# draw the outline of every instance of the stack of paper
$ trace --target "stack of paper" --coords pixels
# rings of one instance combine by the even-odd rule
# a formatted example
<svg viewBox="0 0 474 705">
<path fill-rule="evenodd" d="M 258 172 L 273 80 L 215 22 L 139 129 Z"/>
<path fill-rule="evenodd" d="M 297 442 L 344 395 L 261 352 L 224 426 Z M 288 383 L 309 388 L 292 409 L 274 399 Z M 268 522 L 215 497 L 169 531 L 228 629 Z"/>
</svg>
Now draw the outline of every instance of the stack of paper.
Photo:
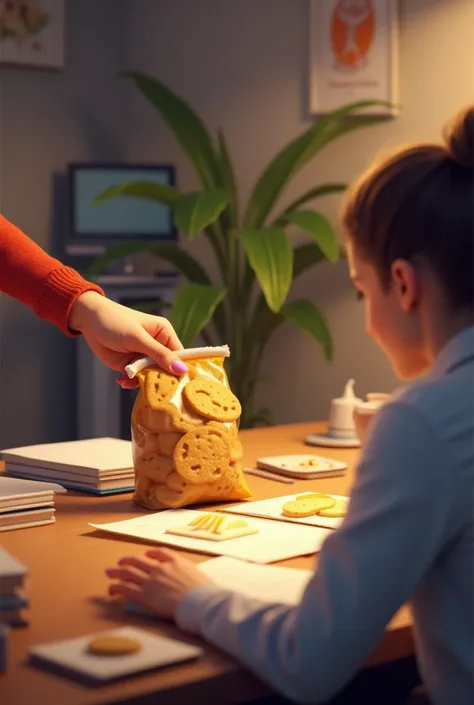
<svg viewBox="0 0 474 705">
<path fill-rule="evenodd" d="M 28 606 L 28 602 L 22 592 L 24 585 L 24 580 L 27 573 L 27 568 L 13 557 L 6 551 L 0 547 L 0 623 L 4 623 L 10 626 L 20 626 L 24 623 L 22 610 Z"/>
<path fill-rule="evenodd" d="M 64 492 L 63 488 L 52 483 L 26 480 L 0 475 L 0 531 L 37 526 L 54 523 L 55 519 L 54 498 L 55 492 Z"/>
<path fill-rule="evenodd" d="M 6 472 L 11 476 L 42 480 L 50 480 L 58 483 L 63 487 L 96 494 L 107 494 L 132 491 L 134 487 L 134 474 L 131 441 L 113 438 L 96 438 L 90 439 L 15 448 L 2 451 L 2 458 L 6 465 Z"/>
</svg>

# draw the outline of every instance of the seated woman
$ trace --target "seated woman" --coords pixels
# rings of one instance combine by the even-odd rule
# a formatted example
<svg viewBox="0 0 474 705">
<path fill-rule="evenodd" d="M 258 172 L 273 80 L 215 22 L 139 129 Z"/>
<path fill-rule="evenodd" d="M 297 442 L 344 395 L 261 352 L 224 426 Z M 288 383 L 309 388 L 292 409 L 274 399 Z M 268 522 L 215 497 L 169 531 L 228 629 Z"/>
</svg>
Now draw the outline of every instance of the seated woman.
<svg viewBox="0 0 474 705">
<path fill-rule="evenodd" d="M 293 607 L 252 599 L 215 585 L 186 558 L 164 549 L 148 551 L 147 558 L 127 557 L 106 572 L 111 579 L 110 594 L 133 599 L 233 655 L 278 692 L 300 703 L 323 703 L 334 697 L 354 676 L 381 639 L 392 616 L 406 601 L 412 601 L 417 658 L 429 695 L 435 705 L 468 705 L 474 701 L 474 482 L 474 306 L 473 285 L 474 195 L 474 109 L 473 105 L 457 116 L 445 134 L 445 145 L 417 144 L 403 149 L 371 167 L 350 190 L 343 213 L 351 278 L 365 305 L 367 331 L 384 351 L 400 378 L 413 381 L 383 406 L 374 419 L 357 469 L 348 512 L 341 527 L 329 535 L 322 548 L 317 567 L 299 605 Z M 389 684 L 379 703 L 390 702 Z"/>
</svg>

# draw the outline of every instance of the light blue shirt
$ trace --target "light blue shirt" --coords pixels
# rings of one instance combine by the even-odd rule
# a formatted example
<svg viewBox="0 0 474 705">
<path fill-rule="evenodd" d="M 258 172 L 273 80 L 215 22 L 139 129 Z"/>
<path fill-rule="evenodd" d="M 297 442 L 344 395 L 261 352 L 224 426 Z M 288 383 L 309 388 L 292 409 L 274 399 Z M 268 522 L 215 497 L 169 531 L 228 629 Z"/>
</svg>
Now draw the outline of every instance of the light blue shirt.
<svg viewBox="0 0 474 705">
<path fill-rule="evenodd" d="M 209 641 L 230 653 L 276 690 L 301 703 L 323 703 L 347 684 L 382 638 L 385 627 L 403 603 L 412 600 L 417 655 L 422 674 L 434 705 L 472 705 L 474 701 L 474 536 L 473 532 L 474 498 L 474 328 L 468 328 L 449 342 L 442 350 L 428 376 L 398 393 L 393 400 L 378 412 L 356 474 L 348 513 L 341 527 L 327 538 L 322 548 L 316 570 L 298 607 L 290 607 L 252 599 L 210 584 L 192 590 L 178 607 L 177 623 L 184 630 L 201 634 Z"/>
</svg>

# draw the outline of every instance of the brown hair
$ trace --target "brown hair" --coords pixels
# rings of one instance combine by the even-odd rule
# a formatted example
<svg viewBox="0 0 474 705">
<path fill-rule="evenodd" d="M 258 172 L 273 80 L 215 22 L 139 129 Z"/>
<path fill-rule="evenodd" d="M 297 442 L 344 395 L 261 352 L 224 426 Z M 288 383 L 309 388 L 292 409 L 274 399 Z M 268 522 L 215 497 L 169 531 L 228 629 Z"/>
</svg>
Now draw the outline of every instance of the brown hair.
<svg viewBox="0 0 474 705">
<path fill-rule="evenodd" d="M 409 260 L 417 256 L 424 256 L 434 269 L 449 301 L 455 307 L 474 307 L 474 267 L 474 106 L 470 106 L 459 113 L 443 130 L 444 145 L 419 144 L 401 149 L 381 162 L 375 164 L 349 189 L 341 218 L 347 235 L 362 258 L 374 264 L 384 287 L 388 289 L 391 279 L 391 265 L 398 258 Z"/>
</svg>

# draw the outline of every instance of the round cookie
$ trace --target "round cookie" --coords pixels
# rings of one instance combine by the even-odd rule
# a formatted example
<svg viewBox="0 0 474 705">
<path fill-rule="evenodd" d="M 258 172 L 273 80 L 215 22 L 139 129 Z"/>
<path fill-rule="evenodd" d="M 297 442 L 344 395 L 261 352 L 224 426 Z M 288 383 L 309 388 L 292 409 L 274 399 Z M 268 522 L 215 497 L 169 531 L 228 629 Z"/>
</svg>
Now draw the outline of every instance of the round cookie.
<svg viewBox="0 0 474 705">
<path fill-rule="evenodd" d="M 88 643 L 88 649 L 89 653 L 102 656 L 123 656 L 138 652 L 142 649 L 140 642 L 130 638 L 110 635 L 111 636 L 104 635 L 102 636 L 95 637 Z"/>
<path fill-rule="evenodd" d="M 137 413 L 135 421 L 136 425 L 154 433 L 165 433 L 175 431 L 174 421 L 179 421 L 180 413 L 176 406 L 172 405 L 168 405 L 158 410 L 155 410 L 148 406 L 143 406 Z"/>
<path fill-rule="evenodd" d="M 235 421 L 241 414 L 242 409 L 239 401 L 229 388 L 215 380 L 204 378 L 196 378 L 184 386 L 183 391 L 183 395 L 191 408 L 198 414 L 208 419 L 224 422 L 228 422 Z"/>
<path fill-rule="evenodd" d="M 293 518 L 301 518 L 310 516 L 319 513 L 320 509 L 325 509 L 335 505 L 336 501 L 332 498 L 326 495 L 322 495 L 309 499 L 297 499 L 284 504 L 282 510 L 284 515 Z"/>
<path fill-rule="evenodd" d="M 348 502 L 347 500 L 337 500 L 335 504 L 331 507 L 326 508 L 319 511 L 318 514 L 321 516 L 331 518 L 340 518 L 345 516 L 347 512 Z"/>
<path fill-rule="evenodd" d="M 175 468 L 178 474 L 191 484 L 200 484 L 219 481 L 228 471 L 230 461 L 231 447 L 227 433 L 220 429 L 208 425 L 188 432 L 179 442 L 175 448 L 173 457 Z"/>
<path fill-rule="evenodd" d="M 148 369 L 145 380 L 145 395 L 147 403 L 154 411 L 162 408 L 167 405 L 177 390 L 179 382 L 178 378 L 159 369 Z"/>
<path fill-rule="evenodd" d="M 178 432 L 161 433 L 157 437 L 158 440 L 157 445 L 159 453 L 164 456 L 169 458 L 173 457 L 174 450 L 177 444 L 181 438 L 183 434 Z"/>
<path fill-rule="evenodd" d="M 328 498 L 332 500 L 332 498 L 325 494 L 321 493 L 305 493 L 295 498 L 295 501 L 299 501 L 318 500 L 321 498 L 327 500 Z"/>
<path fill-rule="evenodd" d="M 174 470 L 172 459 L 161 456 L 157 453 L 152 452 L 150 453 L 146 453 L 138 457 L 135 462 L 136 474 L 142 474 L 146 477 L 155 482 L 165 482 L 168 477 Z"/>
<path fill-rule="evenodd" d="M 227 434 L 231 447 L 231 452 L 230 457 L 231 463 L 242 460 L 243 456 L 243 449 L 242 444 L 238 436 L 237 430 L 234 424 L 228 426 L 222 423 L 215 421 L 209 421 L 207 425 L 209 427 L 217 428 Z"/>
</svg>

